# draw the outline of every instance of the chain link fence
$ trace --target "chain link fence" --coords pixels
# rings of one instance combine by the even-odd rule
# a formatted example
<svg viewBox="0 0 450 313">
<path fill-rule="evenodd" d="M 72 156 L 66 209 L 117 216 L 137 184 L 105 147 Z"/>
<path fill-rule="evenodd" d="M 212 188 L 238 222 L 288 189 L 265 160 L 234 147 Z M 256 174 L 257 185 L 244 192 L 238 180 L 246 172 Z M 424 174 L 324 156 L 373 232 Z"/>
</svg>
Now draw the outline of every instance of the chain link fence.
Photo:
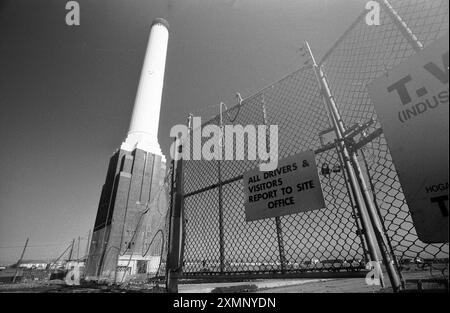
<svg viewBox="0 0 450 313">
<path fill-rule="evenodd" d="M 342 117 L 347 126 L 377 118 L 373 104 L 367 92 L 367 86 L 374 78 L 384 75 L 389 75 L 389 70 L 416 53 L 415 50 L 402 33 L 401 27 L 394 19 L 386 7 L 382 6 L 380 26 L 369 26 L 365 23 L 364 14 L 360 17 L 321 61 Z M 361 153 L 366 165 L 375 203 L 381 212 L 383 222 L 395 254 L 405 269 L 411 263 L 427 264 L 431 267 L 438 263 L 444 263 L 448 270 L 448 244 L 427 244 L 418 239 L 411 217 L 384 135 L 381 135 L 363 148 Z M 389 3 L 425 47 L 438 38 L 447 35 L 449 28 L 449 2 L 444 0 L 393 0 Z M 380 123 L 376 122 L 368 132 L 380 127 Z"/>
<path fill-rule="evenodd" d="M 311 65 L 299 69 L 202 125 L 257 125 L 266 124 L 279 125 L 279 159 L 307 150 L 314 150 L 326 205 L 324 209 L 246 223 L 245 218 L 242 174 L 258 165 L 260 160 L 226 161 L 184 160 L 184 192 L 185 238 L 183 270 L 185 277 L 211 276 L 225 274 L 235 277 L 254 276 L 272 277 L 276 274 L 302 277 L 309 274 L 326 276 L 341 275 L 361 275 L 368 254 L 340 156 L 335 148 L 323 149 L 322 134 L 331 128 L 319 86 Z M 381 26 L 366 25 L 364 11 L 320 61 L 345 124 L 349 127 L 357 123 L 364 123 L 371 119 L 375 120 L 368 133 L 380 127 L 373 105 L 367 91 L 367 86 L 374 78 L 388 74 L 389 70 L 414 54 L 414 50 L 388 6 L 382 5 Z M 380 213 L 392 249 L 404 270 L 407 263 L 443 264 L 448 270 L 448 244 L 425 244 L 418 239 L 385 138 L 381 134 L 360 150 L 359 154 L 376 206 Z M 425 46 L 448 32 L 448 1 L 433 0 L 401 1 L 391 1 L 393 8 Z M 247 151 L 248 142 L 242 138 L 234 145 L 238 152 Z"/>
<path fill-rule="evenodd" d="M 318 167 L 329 168 L 320 177 L 327 207 L 321 210 L 250 222 L 245 222 L 244 195 L 242 173 L 259 165 L 259 160 L 219 161 L 185 160 L 184 180 L 186 227 L 186 234 L 183 275 L 246 274 L 300 274 L 308 272 L 356 272 L 364 268 L 365 250 L 361 237 L 339 156 L 334 148 L 323 151 L 319 134 L 330 127 L 313 68 L 307 65 L 245 100 L 222 115 L 222 125 L 278 125 L 279 139 L 279 159 L 307 150 L 315 150 Z M 236 137 L 235 154 L 247 151 L 248 142 L 245 137 Z M 220 125 L 220 115 L 202 125 Z"/>
</svg>

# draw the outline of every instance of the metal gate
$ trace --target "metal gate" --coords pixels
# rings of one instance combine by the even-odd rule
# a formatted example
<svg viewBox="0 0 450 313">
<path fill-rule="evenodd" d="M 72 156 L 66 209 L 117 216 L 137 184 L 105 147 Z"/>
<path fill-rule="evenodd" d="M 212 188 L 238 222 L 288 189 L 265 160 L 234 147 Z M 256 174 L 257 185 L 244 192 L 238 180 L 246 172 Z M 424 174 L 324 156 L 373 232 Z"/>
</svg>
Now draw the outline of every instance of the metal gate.
<svg viewBox="0 0 450 313">
<path fill-rule="evenodd" d="M 445 0 L 393 0 L 381 2 L 381 26 L 367 26 L 365 22 L 365 13 L 361 14 L 353 24 L 333 46 L 320 62 L 326 74 L 344 122 L 348 125 L 377 118 L 372 102 L 365 87 L 376 77 L 389 74 L 389 70 L 408 58 L 437 39 L 447 34 L 449 30 L 449 2 Z M 431 270 L 436 269 L 448 271 L 448 244 L 427 244 L 418 239 L 411 217 L 384 135 L 381 134 L 362 148 L 361 155 L 365 160 L 375 202 L 379 209 L 388 237 L 401 266 L 405 270 L 416 267 L 424 267 Z M 366 131 L 371 132 L 381 126 L 376 122 Z"/>
<path fill-rule="evenodd" d="M 354 198 L 351 194 L 342 159 L 333 142 L 327 143 L 326 133 L 331 129 L 330 117 L 323 103 L 322 87 L 318 84 L 313 66 L 309 64 L 290 74 L 204 124 L 224 125 L 231 124 L 249 125 L 272 124 L 279 126 L 279 159 L 305 150 L 314 149 L 327 208 L 321 210 L 245 223 L 242 173 L 257 166 L 259 161 L 183 161 L 184 229 L 184 257 L 181 264 L 184 277 L 275 277 L 338 276 L 362 275 L 369 254 L 359 214 L 355 210 Z M 418 239 L 388 148 L 366 88 L 368 83 L 420 50 L 435 39 L 448 32 L 448 0 L 427 0 L 381 2 L 381 26 L 370 26 L 365 23 L 364 11 L 318 63 L 324 71 L 345 127 L 360 129 L 364 142 L 358 146 L 358 157 L 370 190 L 372 200 L 382 224 L 382 233 L 386 235 L 388 253 L 393 253 L 395 265 L 405 273 L 412 263 L 432 270 L 437 267 L 444 273 L 448 268 L 448 244 L 425 244 Z"/>
<path fill-rule="evenodd" d="M 278 273 L 300 276 L 295 274 L 333 272 L 355 272 L 364 268 L 365 252 L 352 202 L 346 184 L 342 165 L 334 146 L 323 147 L 320 134 L 331 128 L 312 66 L 306 66 L 287 76 L 222 114 L 222 125 L 249 125 L 268 124 L 279 125 L 279 159 L 306 150 L 315 150 L 318 167 L 322 168 L 321 182 L 326 202 L 326 209 L 246 223 L 244 211 L 244 195 L 242 181 L 242 173 L 257 166 L 259 161 L 201 161 L 184 160 L 184 184 L 185 240 L 183 274 L 189 276 L 224 274 L 243 275 L 260 274 L 272 275 Z M 220 115 L 203 125 L 220 124 Z M 247 146 L 236 142 L 236 149 Z"/>
</svg>

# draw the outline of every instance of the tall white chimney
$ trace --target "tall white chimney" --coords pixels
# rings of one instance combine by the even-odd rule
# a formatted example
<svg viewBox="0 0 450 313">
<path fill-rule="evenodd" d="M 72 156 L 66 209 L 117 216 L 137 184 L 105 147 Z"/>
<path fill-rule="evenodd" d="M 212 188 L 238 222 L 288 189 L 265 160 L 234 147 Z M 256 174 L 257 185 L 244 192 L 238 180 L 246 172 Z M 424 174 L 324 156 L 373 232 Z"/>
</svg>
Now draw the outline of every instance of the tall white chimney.
<svg viewBox="0 0 450 313">
<path fill-rule="evenodd" d="M 162 154 L 158 140 L 158 132 L 165 66 L 168 40 L 169 36 L 169 26 L 167 21 L 158 17 L 153 22 L 151 28 L 137 92 L 135 100 L 134 107 L 126 141 L 121 145 L 121 149 L 131 151 L 138 148 L 151 153 L 162 156 L 164 162 L 165 158 Z"/>
</svg>

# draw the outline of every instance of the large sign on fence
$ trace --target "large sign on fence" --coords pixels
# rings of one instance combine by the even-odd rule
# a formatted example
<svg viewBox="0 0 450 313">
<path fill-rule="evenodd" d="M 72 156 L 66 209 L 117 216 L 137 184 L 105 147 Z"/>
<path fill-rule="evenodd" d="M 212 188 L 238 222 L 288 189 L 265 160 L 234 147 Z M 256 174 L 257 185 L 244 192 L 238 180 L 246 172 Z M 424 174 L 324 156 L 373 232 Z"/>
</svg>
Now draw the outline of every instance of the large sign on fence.
<svg viewBox="0 0 450 313">
<path fill-rule="evenodd" d="M 413 220 L 418 236 L 422 241 L 427 243 L 448 242 L 448 172 L 449 120 L 449 43 L 448 35 L 440 39 L 395 68 L 386 75 L 375 79 L 369 87 L 369 93 L 374 103 L 375 108 L 383 129 Z"/>
<path fill-rule="evenodd" d="M 279 160 L 277 169 L 270 171 L 260 171 L 258 167 L 243 174 L 243 180 L 246 197 L 245 204 L 246 221 L 249 221 L 291 214 L 324 208 L 325 204 L 319 179 L 317 168 L 313 151 L 307 151 Z"/>
</svg>

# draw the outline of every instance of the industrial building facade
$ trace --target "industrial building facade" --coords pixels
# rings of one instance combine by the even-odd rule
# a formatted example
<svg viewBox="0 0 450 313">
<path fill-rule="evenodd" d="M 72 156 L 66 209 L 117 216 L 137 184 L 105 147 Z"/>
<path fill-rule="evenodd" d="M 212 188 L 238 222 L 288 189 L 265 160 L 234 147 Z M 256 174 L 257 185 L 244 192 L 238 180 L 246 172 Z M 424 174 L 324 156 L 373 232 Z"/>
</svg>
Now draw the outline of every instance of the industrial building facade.
<svg viewBox="0 0 450 313">
<path fill-rule="evenodd" d="M 131 275 L 148 273 L 153 270 L 155 261 L 159 259 L 159 244 L 155 244 L 150 247 L 150 243 L 156 232 L 163 225 L 167 206 L 167 195 L 164 183 L 166 168 L 165 163 L 161 162 L 162 157 L 139 149 L 128 151 L 120 149 L 113 154 L 110 161 L 105 183 L 102 189 L 86 270 L 86 278 L 91 279 L 113 281 L 117 280 L 117 271 L 122 272 L 129 271 Z M 147 268 L 143 272 L 142 263 Z"/>
</svg>

